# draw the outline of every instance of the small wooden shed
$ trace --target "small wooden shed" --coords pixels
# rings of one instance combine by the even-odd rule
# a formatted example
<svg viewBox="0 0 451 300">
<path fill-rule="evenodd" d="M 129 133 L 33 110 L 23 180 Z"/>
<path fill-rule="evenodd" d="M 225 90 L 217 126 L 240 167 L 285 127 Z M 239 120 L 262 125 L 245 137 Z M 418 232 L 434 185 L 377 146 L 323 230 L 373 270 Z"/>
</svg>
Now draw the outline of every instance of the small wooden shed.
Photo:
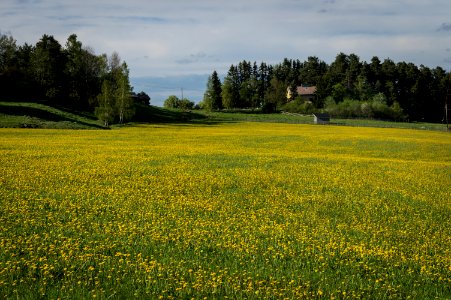
<svg viewBox="0 0 451 300">
<path fill-rule="evenodd" d="M 330 122 L 330 115 L 326 113 L 321 113 L 323 114 L 313 114 L 314 120 L 314 124 L 329 124 Z"/>
</svg>

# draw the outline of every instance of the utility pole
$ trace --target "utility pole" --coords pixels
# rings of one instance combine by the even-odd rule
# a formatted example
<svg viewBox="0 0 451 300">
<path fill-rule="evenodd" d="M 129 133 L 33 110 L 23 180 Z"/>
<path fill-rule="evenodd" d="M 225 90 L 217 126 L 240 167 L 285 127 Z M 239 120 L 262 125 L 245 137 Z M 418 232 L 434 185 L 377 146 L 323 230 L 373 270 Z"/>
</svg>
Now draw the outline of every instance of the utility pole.
<svg viewBox="0 0 451 300">
<path fill-rule="evenodd" d="M 447 130 L 449 130 L 449 126 L 448 115 L 451 108 L 448 107 L 448 103 L 450 99 L 451 101 L 451 89 L 448 89 L 447 92 L 445 100 L 445 117 L 447 126 Z"/>
<path fill-rule="evenodd" d="M 181 89 L 181 100 L 185 99 L 183 97 L 183 86 Z"/>
</svg>

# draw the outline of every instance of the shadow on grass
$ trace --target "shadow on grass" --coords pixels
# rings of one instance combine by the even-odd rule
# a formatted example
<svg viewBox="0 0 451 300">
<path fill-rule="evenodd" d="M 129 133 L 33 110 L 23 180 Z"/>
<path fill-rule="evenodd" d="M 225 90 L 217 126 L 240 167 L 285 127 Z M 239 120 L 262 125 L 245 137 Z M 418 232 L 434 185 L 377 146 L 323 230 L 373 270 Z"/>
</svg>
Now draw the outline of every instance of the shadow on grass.
<svg viewBox="0 0 451 300">
<path fill-rule="evenodd" d="M 185 124 L 208 125 L 212 125 L 229 122 L 230 124 L 230 121 L 219 119 L 221 118 L 212 118 L 202 113 L 194 111 L 186 111 L 166 109 L 153 106 L 149 106 L 137 105 L 134 117 L 133 116 L 132 122 L 152 124 L 174 124 L 181 125 Z"/>
<path fill-rule="evenodd" d="M 260 109 L 223 109 L 218 112 L 220 112 L 228 114 L 243 114 L 256 115 L 260 115 L 269 114 L 264 112 Z"/>
<path fill-rule="evenodd" d="M 74 109 L 71 109 L 66 107 L 49 104 L 47 105 L 55 109 L 65 112 L 69 114 L 74 114 L 76 115 L 95 122 L 98 121 L 97 117 L 92 113 L 85 111 L 78 110 Z"/>
<path fill-rule="evenodd" d="M 21 116 L 27 116 L 35 118 L 45 122 L 71 122 L 79 124 L 85 126 L 89 128 L 105 128 L 100 125 L 87 122 L 79 119 L 82 118 L 87 118 L 84 116 L 79 116 L 70 111 L 64 111 L 68 114 L 73 115 L 73 117 L 65 116 L 62 114 L 60 114 L 46 110 L 46 106 L 43 106 L 43 108 L 36 107 L 19 104 L 16 105 L 12 104 L 4 105 L 0 104 L 0 112 L 6 115 Z"/>
</svg>

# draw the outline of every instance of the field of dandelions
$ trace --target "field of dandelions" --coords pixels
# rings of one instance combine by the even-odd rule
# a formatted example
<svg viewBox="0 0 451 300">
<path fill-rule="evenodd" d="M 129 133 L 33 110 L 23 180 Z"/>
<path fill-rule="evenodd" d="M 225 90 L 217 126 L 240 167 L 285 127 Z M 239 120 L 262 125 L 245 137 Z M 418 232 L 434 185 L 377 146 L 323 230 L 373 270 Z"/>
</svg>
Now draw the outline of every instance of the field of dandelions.
<svg viewBox="0 0 451 300">
<path fill-rule="evenodd" d="M 230 123 L 211 125 L 146 125 L 103 131 L 78 130 L 0 129 L 0 298 L 26 298 L 62 299 L 85 298 L 113 299 L 136 298 L 161 299 L 280 299 L 320 298 L 415 299 L 451 299 L 451 137 L 449 133 L 416 130 L 259 123 Z"/>
</svg>

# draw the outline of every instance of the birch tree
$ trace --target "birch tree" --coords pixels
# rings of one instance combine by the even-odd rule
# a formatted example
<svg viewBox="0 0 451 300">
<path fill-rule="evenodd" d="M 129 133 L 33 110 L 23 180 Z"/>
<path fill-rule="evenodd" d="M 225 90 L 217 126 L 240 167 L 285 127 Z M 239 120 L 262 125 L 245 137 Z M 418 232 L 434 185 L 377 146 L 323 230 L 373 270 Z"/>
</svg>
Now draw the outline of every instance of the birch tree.
<svg viewBox="0 0 451 300">
<path fill-rule="evenodd" d="M 109 127 L 110 123 L 114 120 L 114 95 L 112 89 L 111 84 L 108 80 L 104 80 L 102 84 L 102 92 L 97 96 L 98 105 L 95 109 L 95 113 L 99 120 L 103 122 L 105 127 Z"/>
<path fill-rule="evenodd" d="M 131 96 L 132 89 L 129 82 L 129 71 L 126 63 L 124 61 L 120 68 L 115 77 L 117 89 L 116 87 L 116 109 L 119 119 L 119 123 L 122 124 L 125 119 L 133 116 L 134 112 L 133 100 Z"/>
</svg>

